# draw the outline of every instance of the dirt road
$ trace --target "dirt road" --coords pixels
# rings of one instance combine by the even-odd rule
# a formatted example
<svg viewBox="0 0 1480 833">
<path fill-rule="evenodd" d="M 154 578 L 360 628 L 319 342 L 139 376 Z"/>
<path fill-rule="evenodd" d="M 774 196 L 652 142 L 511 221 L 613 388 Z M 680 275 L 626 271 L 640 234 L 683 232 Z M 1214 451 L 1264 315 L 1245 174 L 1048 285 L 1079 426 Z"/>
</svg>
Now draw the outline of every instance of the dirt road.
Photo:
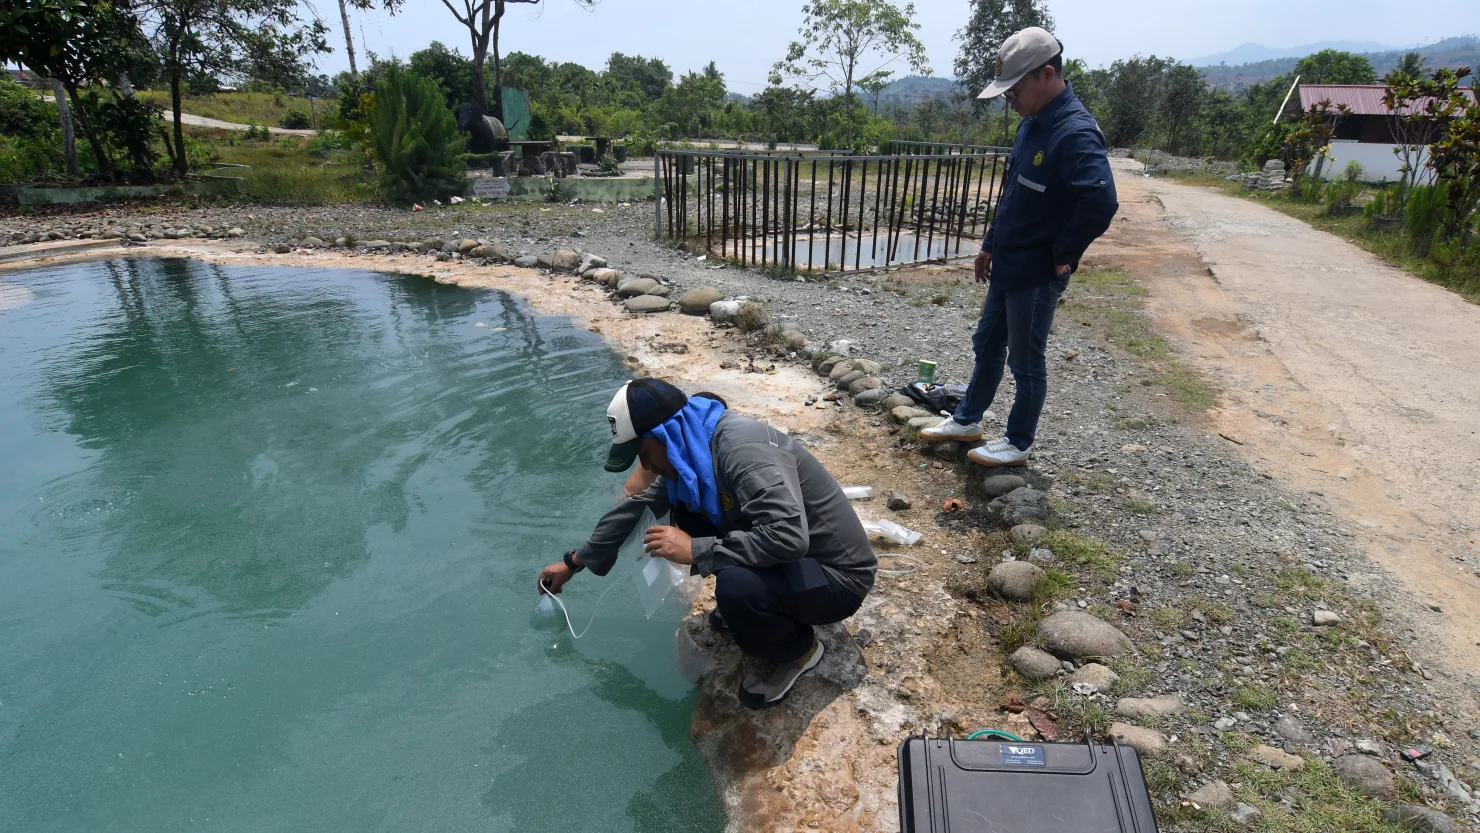
<svg viewBox="0 0 1480 833">
<path fill-rule="evenodd" d="M 1413 604 L 1403 606 L 1422 635 L 1438 639 L 1436 656 L 1457 669 L 1480 673 L 1480 515 L 1480 306 L 1385 263 L 1356 246 L 1266 207 L 1209 189 L 1142 177 L 1131 160 L 1116 160 L 1122 215 L 1091 257 L 1132 270 L 1150 290 L 1149 308 L 1158 327 L 1184 350 L 1187 359 L 1221 383 L 1224 393 L 1210 415 L 1214 429 L 1236 443 L 1258 468 L 1327 503 L 1363 535 L 1372 559 L 1404 583 Z M 1386 577 L 1356 576 L 1356 581 L 1383 582 Z"/>
</svg>

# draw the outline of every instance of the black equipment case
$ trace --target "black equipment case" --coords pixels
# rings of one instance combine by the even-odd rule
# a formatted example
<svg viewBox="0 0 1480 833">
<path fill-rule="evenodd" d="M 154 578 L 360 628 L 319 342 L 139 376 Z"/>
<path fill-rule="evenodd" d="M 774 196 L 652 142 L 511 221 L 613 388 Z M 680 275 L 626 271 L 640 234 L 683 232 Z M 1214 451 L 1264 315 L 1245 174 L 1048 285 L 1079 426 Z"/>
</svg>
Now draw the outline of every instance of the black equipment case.
<svg viewBox="0 0 1480 833">
<path fill-rule="evenodd" d="M 1040 743 L 997 740 L 961 740 L 911 735 L 898 746 L 898 800 L 902 833 L 1156 833 L 1157 829 L 1140 759 L 1135 749 L 1116 742 L 1096 745 L 1087 735 L 1083 743 Z"/>
</svg>

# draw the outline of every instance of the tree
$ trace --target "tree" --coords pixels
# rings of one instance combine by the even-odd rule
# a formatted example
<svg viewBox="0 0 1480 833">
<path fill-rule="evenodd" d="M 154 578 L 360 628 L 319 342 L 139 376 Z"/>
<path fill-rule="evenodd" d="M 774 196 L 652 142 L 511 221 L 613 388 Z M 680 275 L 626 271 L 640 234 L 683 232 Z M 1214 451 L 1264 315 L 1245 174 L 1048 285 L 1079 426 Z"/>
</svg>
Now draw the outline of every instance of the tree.
<svg viewBox="0 0 1480 833">
<path fill-rule="evenodd" d="M 1364 85 L 1376 83 L 1377 75 L 1369 60 L 1364 56 L 1334 49 L 1327 49 L 1302 58 L 1296 65 L 1292 73 L 1301 77 L 1301 82 L 1308 84 L 1349 84 Z"/>
<path fill-rule="evenodd" d="M 1164 140 L 1164 147 L 1169 153 L 1185 155 L 1196 152 L 1196 131 L 1208 89 L 1207 85 L 1199 72 L 1193 67 L 1172 61 L 1165 70 L 1158 112 L 1160 127 Z"/>
<path fill-rule="evenodd" d="M 751 108 L 755 111 L 762 132 L 770 139 L 780 141 L 795 141 L 805 138 L 816 138 L 809 135 L 806 129 L 807 112 L 813 104 L 813 92 L 773 84 L 751 98 Z"/>
<path fill-rule="evenodd" d="M 657 58 L 647 59 L 640 56 L 628 56 L 615 51 L 608 59 L 605 71 L 605 80 L 616 90 L 633 93 L 644 103 L 658 100 L 673 83 L 673 72 L 664 62 Z"/>
<path fill-rule="evenodd" d="M 392 65 L 377 86 L 369 118 L 369 132 L 380 173 L 381 194 L 389 203 L 400 204 L 455 195 L 463 189 L 466 168 L 462 156 L 465 140 L 436 82 Z"/>
<path fill-rule="evenodd" d="M 1424 66 L 1428 60 L 1421 54 L 1417 52 L 1408 52 L 1403 55 L 1396 67 L 1394 71 L 1407 76 L 1417 76 L 1422 73 Z"/>
<path fill-rule="evenodd" d="M 932 140 L 948 116 L 949 104 L 936 98 L 919 102 L 914 108 L 912 118 L 918 130 L 922 133 L 925 140 Z"/>
<path fill-rule="evenodd" d="M 1394 143 L 1393 153 L 1400 159 L 1400 178 L 1398 191 L 1393 201 L 1393 214 L 1401 214 L 1406 203 L 1408 194 L 1425 162 L 1429 147 L 1443 129 L 1443 124 L 1429 110 L 1429 106 L 1439 106 L 1437 101 L 1428 98 L 1432 86 L 1419 76 L 1395 69 L 1382 80 L 1385 85 L 1382 101 L 1389 114 L 1388 123 Z"/>
<path fill-rule="evenodd" d="M 857 102 L 855 91 L 861 83 L 873 80 L 891 64 L 903 60 L 914 73 L 930 75 L 924 48 L 914 33 L 919 29 L 913 4 L 907 4 L 902 10 L 887 0 L 814 0 L 802 8 L 804 20 L 799 32 L 801 39 L 791 43 L 785 58 L 774 65 L 770 78 L 771 84 L 780 84 L 784 77 L 802 78 L 813 84 L 822 83 L 845 100 L 845 119 L 847 142 L 854 139 Z"/>
<path fill-rule="evenodd" d="M 346 46 L 348 60 L 350 68 L 350 73 L 353 77 L 358 75 L 354 45 L 351 33 L 346 0 L 338 0 L 339 7 Z"/>
<path fill-rule="evenodd" d="M 503 121 L 502 100 L 502 71 L 499 44 L 501 25 L 508 3 L 538 5 L 543 0 L 441 0 L 443 5 L 468 32 L 472 54 L 470 61 L 474 100 L 481 110 Z M 402 8 L 405 0 L 349 0 L 357 9 L 368 10 L 374 8 L 378 2 L 393 15 Z M 489 96 L 490 86 L 487 80 L 485 68 L 490 58 L 490 50 L 494 73 L 492 85 L 493 97 Z M 599 0 L 574 0 L 578 5 L 593 6 Z"/>
<path fill-rule="evenodd" d="M 972 0 L 971 16 L 965 26 L 954 35 L 961 45 L 955 64 L 956 76 L 965 93 L 973 99 L 996 78 L 996 63 L 1002 44 L 1012 35 L 1026 28 L 1036 26 L 1052 31 L 1055 24 L 1043 0 Z M 1005 104 L 1002 108 L 1004 142 L 1011 143 L 1011 110 Z M 977 109 L 985 111 L 989 105 L 977 100 Z"/>
<path fill-rule="evenodd" d="M 17 0 L 0 5 L 0 62 L 17 62 L 59 82 L 94 155 L 100 173 L 110 181 L 115 179 L 115 171 L 99 130 L 79 94 L 82 87 L 116 79 L 138 63 L 145 48 L 136 19 L 126 8 L 101 0 Z"/>
<path fill-rule="evenodd" d="M 188 168 L 181 114 L 184 89 L 188 82 L 192 92 L 213 92 L 221 76 L 238 77 L 266 68 L 281 74 L 303 73 L 302 65 L 307 55 L 329 51 L 325 38 L 328 29 L 319 19 L 300 20 L 297 0 L 144 0 L 151 37 L 170 87 L 173 116 L 172 154 L 176 175 L 183 177 Z"/>
<path fill-rule="evenodd" d="M 1166 72 L 1171 62 L 1154 56 L 1144 58 L 1138 55 L 1131 59 L 1114 61 L 1109 71 L 1109 82 L 1105 90 L 1106 105 L 1109 117 L 1102 127 L 1111 146 L 1129 147 L 1148 141 L 1156 129 L 1158 116 L 1162 112 L 1166 86 Z"/>
<path fill-rule="evenodd" d="M 1424 110 L 1444 127 L 1431 146 L 1429 166 L 1434 172 L 1436 185 L 1443 187 L 1447 197 L 1447 209 L 1444 219 L 1444 237 L 1467 244 L 1474 232 L 1473 219 L 1480 206 L 1480 105 L 1475 100 L 1473 91 L 1467 92 L 1461 83 L 1472 73 L 1469 67 L 1456 70 L 1440 69 L 1431 78 L 1420 83 L 1417 91 L 1427 99 Z"/>
<path fill-rule="evenodd" d="M 709 123 L 711 113 L 722 105 L 726 91 L 722 78 L 711 78 L 706 75 L 691 72 L 684 75 L 677 84 L 665 90 L 657 105 L 660 122 L 676 124 L 683 135 L 700 137 Z"/>
<path fill-rule="evenodd" d="M 475 84 L 468 59 L 455 49 L 450 49 L 438 41 L 434 41 L 426 48 L 413 53 L 409 58 L 407 68 L 418 75 L 436 81 L 443 89 L 447 106 L 454 109 L 463 101 L 476 100 Z"/>
<path fill-rule="evenodd" d="M 874 74 L 870 77 L 858 83 L 859 88 L 870 97 L 872 104 L 871 108 L 874 115 L 878 116 L 878 109 L 879 99 L 882 93 L 891 83 L 893 71 L 882 71 Z"/>
</svg>

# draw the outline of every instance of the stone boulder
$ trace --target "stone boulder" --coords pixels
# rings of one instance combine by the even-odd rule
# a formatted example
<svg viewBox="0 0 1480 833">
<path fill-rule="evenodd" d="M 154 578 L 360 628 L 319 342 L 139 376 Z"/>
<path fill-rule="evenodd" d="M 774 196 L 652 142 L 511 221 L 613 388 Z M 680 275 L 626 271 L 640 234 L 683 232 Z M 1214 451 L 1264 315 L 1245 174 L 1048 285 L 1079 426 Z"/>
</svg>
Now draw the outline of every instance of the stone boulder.
<svg viewBox="0 0 1480 833">
<path fill-rule="evenodd" d="M 1009 474 L 989 474 L 982 481 L 983 490 L 989 498 L 997 498 L 1028 485 L 1027 481 L 1020 476 Z"/>
<path fill-rule="evenodd" d="M 1064 611 L 1050 615 L 1039 623 L 1038 636 L 1045 649 L 1063 658 L 1076 659 L 1095 657 L 1115 657 L 1133 650 L 1133 644 L 1123 633 L 1112 625 L 1092 615 L 1078 611 Z"/>
<path fill-rule="evenodd" d="M 988 590 L 999 597 L 1013 601 L 1024 602 L 1031 601 L 1036 590 L 1045 577 L 1045 572 L 1036 565 L 1022 561 L 1011 561 L 998 564 L 991 569 L 986 581 Z"/>
<path fill-rule="evenodd" d="M 1137 750 L 1142 756 L 1148 756 L 1164 751 L 1167 746 L 1167 739 L 1158 731 L 1125 723 L 1115 722 L 1109 727 L 1108 735 L 1119 738 L 1126 744 Z"/>
<path fill-rule="evenodd" d="M 993 521 L 1001 527 L 1008 528 L 1027 523 L 1044 522 L 1050 517 L 1050 511 L 1046 494 L 1027 486 L 1023 486 L 992 500 L 988 505 L 988 512 Z"/>
<path fill-rule="evenodd" d="M 862 391 L 854 396 L 854 403 L 861 407 L 872 407 L 878 405 L 886 398 L 890 395 L 888 391 L 878 387 Z"/>
<path fill-rule="evenodd" d="M 1068 684 L 1085 684 L 1093 686 L 1100 691 L 1109 691 L 1119 679 L 1119 675 L 1107 666 L 1099 663 L 1086 663 L 1069 676 L 1067 680 Z"/>
<path fill-rule="evenodd" d="M 848 387 L 849 394 L 855 397 L 855 403 L 857 395 L 864 392 L 879 389 L 882 383 L 877 377 L 869 376 L 865 376 L 851 382 Z"/>
<path fill-rule="evenodd" d="M 854 382 L 867 377 L 867 375 L 864 371 L 855 369 L 835 380 L 835 387 L 841 391 L 847 391 L 850 385 Z"/>
<path fill-rule="evenodd" d="M 662 297 L 666 298 L 672 293 L 672 287 L 660 284 L 651 288 L 644 293 L 645 295 Z"/>
<path fill-rule="evenodd" d="M 1202 809 L 1223 812 L 1229 811 L 1235 804 L 1235 797 L 1229 785 L 1221 780 L 1214 780 L 1185 797 Z"/>
<path fill-rule="evenodd" d="M 855 370 L 853 362 L 849 360 L 842 360 L 833 365 L 828 372 L 828 379 L 835 383 L 839 381 Z"/>
<path fill-rule="evenodd" d="M 1352 753 L 1336 758 L 1332 765 L 1334 773 L 1340 781 L 1349 787 L 1374 798 L 1385 799 L 1395 792 L 1397 785 L 1397 779 L 1382 763 L 1364 754 Z"/>
<path fill-rule="evenodd" d="M 421 241 L 423 250 L 432 251 L 438 251 L 442 249 L 444 242 L 441 238 L 430 237 Z"/>
<path fill-rule="evenodd" d="M 883 366 L 879 363 L 868 359 L 853 359 L 855 369 L 861 370 L 870 375 L 874 375 L 879 373 L 883 370 Z"/>
<path fill-rule="evenodd" d="M 370 240 L 360 242 L 356 245 L 372 250 L 389 248 L 392 244 L 388 241 L 384 240 Z"/>
<path fill-rule="evenodd" d="M 637 278 L 619 284 L 617 292 L 619 297 L 628 298 L 648 294 L 650 290 L 657 288 L 659 284 L 651 279 Z"/>
<path fill-rule="evenodd" d="M 890 412 L 891 419 L 898 424 L 904 425 L 914 418 L 929 416 L 923 409 L 911 406 L 900 406 L 892 409 Z"/>
<path fill-rule="evenodd" d="M 1123 698 L 1116 704 L 1116 714 L 1133 719 L 1156 719 L 1182 713 L 1186 709 L 1180 694 L 1174 693 L 1145 698 L 1131 697 Z"/>
<path fill-rule="evenodd" d="M 915 407 L 915 401 L 909 397 L 897 392 L 892 392 L 879 403 L 881 408 L 887 411 L 891 411 L 895 408 L 900 407 Z"/>
<path fill-rule="evenodd" d="M 496 244 L 487 244 L 473 247 L 467 254 L 472 257 L 500 261 L 508 260 L 507 253 L 501 247 Z"/>
<path fill-rule="evenodd" d="M 752 301 L 747 301 L 740 306 L 735 315 L 734 322 L 736 328 L 745 333 L 762 330 L 771 322 L 771 314 L 769 309 L 763 304 Z"/>
<path fill-rule="evenodd" d="M 1421 833 L 1459 833 L 1458 825 L 1453 819 L 1441 812 L 1423 806 L 1407 804 L 1398 804 L 1384 810 L 1382 817 L 1383 821 L 1406 831 L 1417 831 Z"/>
<path fill-rule="evenodd" d="M 472 252 L 473 250 L 478 248 L 480 244 L 476 240 L 468 239 L 463 239 L 458 242 L 456 251 L 465 256 Z"/>
<path fill-rule="evenodd" d="M 628 299 L 624 304 L 627 311 L 633 313 L 649 313 L 665 311 L 669 308 L 670 303 L 666 298 L 652 295 L 641 295 Z"/>
<path fill-rule="evenodd" d="M 587 279 L 597 283 L 614 289 L 622 276 L 618 270 L 607 268 L 599 268 L 588 272 L 583 276 Z"/>
<path fill-rule="evenodd" d="M 579 253 L 569 250 L 558 250 L 550 258 L 551 268 L 556 271 L 567 272 L 574 272 L 580 267 L 582 259 Z"/>
<path fill-rule="evenodd" d="M 539 264 L 539 258 L 534 255 L 523 255 L 514 259 L 514 265 L 523 268 L 536 268 Z"/>
<path fill-rule="evenodd" d="M 1265 744 L 1258 744 L 1249 751 L 1249 757 L 1274 769 L 1294 771 L 1303 767 L 1306 761 L 1302 758 Z"/>
<path fill-rule="evenodd" d="M 679 296 L 678 301 L 679 307 L 684 313 L 697 316 L 709 313 L 712 306 L 715 302 L 722 300 L 723 296 L 718 289 L 711 287 L 701 287 L 686 291 Z"/>
<path fill-rule="evenodd" d="M 233 227 L 226 232 L 226 236 L 229 238 L 239 238 L 245 236 L 245 231 L 239 227 Z"/>
<path fill-rule="evenodd" d="M 306 248 L 318 248 L 326 246 L 323 240 L 314 236 L 308 236 L 301 241 L 301 245 Z M 178 233 L 174 236 L 179 236 Z"/>
<path fill-rule="evenodd" d="M 720 300 L 711 304 L 708 311 L 711 320 L 716 323 L 733 323 L 743 303 L 735 300 Z"/>
<path fill-rule="evenodd" d="M 1026 680 L 1033 682 L 1054 678 L 1062 669 L 1060 661 L 1051 654 L 1032 646 L 1024 646 L 1019 648 L 1010 656 L 1008 661 L 1011 667 Z"/>
<path fill-rule="evenodd" d="M 606 259 L 593 254 L 586 254 L 582 259 L 577 269 L 577 273 L 583 276 L 596 269 L 606 268 L 609 265 Z"/>
</svg>

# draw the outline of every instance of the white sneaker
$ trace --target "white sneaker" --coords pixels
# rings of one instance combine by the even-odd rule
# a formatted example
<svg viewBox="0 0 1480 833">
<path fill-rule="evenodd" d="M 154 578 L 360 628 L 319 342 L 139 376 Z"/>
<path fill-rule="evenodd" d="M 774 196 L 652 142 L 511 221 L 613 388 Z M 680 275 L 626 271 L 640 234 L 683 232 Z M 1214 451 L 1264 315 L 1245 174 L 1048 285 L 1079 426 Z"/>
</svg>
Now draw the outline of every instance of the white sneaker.
<svg viewBox="0 0 1480 833">
<path fill-rule="evenodd" d="M 983 432 L 980 423 L 969 425 L 963 425 L 959 423 L 952 417 L 948 417 L 936 426 L 920 430 L 920 438 L 930 441 L 941 441 L 952 440 L 964 442 L 974 442 L 982 440 Z"/>
<path fill-rule="evenodd" d="M 981 465 L 990 467 L 1009 466 L 1021 466 L 1026 464 L 1030 457 L 1030 451 L 1019 450 L 1004 438 L 1000 438 L 989 441 L 981 447 L 970 449 L 967 456 L 971 461 Z"/>
</svg>

